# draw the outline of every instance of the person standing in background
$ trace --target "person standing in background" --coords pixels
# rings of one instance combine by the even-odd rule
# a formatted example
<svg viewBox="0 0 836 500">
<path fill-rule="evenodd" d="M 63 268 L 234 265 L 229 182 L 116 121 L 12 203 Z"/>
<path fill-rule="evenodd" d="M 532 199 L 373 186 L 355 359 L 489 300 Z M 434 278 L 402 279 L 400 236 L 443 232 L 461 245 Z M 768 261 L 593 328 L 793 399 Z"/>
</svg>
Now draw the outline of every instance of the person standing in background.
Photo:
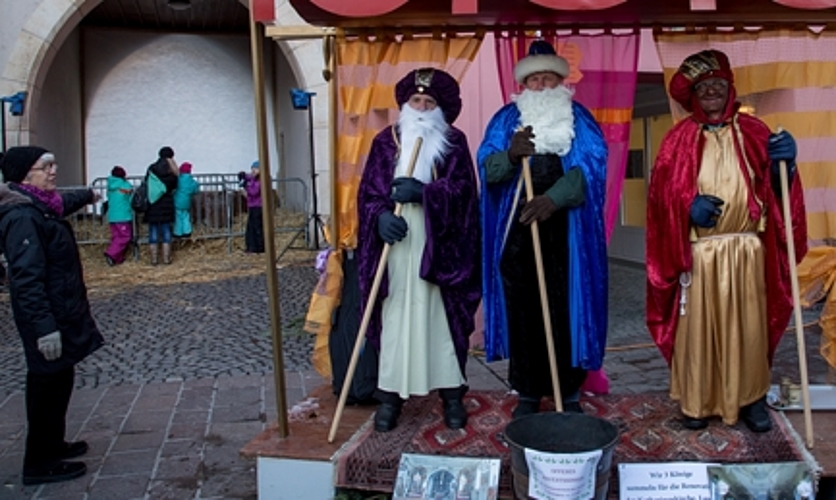
<svg viewBox="0 0 836 500">
<path fill-rule="evenodd" d="M 259 173 L 259 162 L 256 161 L 251 164 L 251 170 L 249 174 L 243 172 L 239 172 L 238 177 L 240 186 L 245 189 L 248 214 L 245 236 L 245 251 L 248 253 L 264 253 L 263 215 L 260 180 Z"/>
<path fill-rule="evenodd" d="M 176 191 L 174 193 L 175 219 L 173 231 L 174 238 L 187 238 L 191 236 L 192 232 L 191 213 L 192 201 L 194 196 L 200 189 L 199 185 L 192 175 L 192 164 L 188 162 L 183 162 L 179 168 L 179 173 Z"/>
<path fill-rule="evenodd" d="M 130 202 L 133 189 L 131 185 L 126 179 L 126 173 L 123 167 L 115 166 L 107 180 L 107 217 L 111 234 L 110 244 L 104 253 L 105 260 L 110 267 L 124 262 L 126 252 L 133 239 L 133 212 Z"/>
<path fill-rule="evenodd" d="M 149 238 L 150 260 L 152 265 L 159 264 L 158 242 L 162 241 L 163 264 L 171 264 L 171 249 L 172 225 L 175 219 L 175 213 L 173 193 L 177 187 L 177 180 L 179 173 L 172 148 L 166 146 L 160 149 L 158 156 L 158 160 L 149 166 L 146 175 L 146 181 L 148 185 L 149 206 L 144 215 L 143 220 L 149 227 Z M 156 186 L 149 181 L 152 173 L 161 182 L 162 186 Z M 155 194 L 154 190 L 161 190 Z M 153 196 L 155 201 L 150 202 Z"/>
</svg>

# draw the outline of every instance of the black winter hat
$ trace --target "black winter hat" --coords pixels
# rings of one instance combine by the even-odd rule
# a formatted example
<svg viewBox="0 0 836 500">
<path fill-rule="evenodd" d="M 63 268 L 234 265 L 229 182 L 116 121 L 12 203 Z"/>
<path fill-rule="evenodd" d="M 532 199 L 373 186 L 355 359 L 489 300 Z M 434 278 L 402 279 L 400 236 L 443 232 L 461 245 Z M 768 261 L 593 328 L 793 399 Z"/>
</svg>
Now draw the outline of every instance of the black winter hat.
<svg viewBox="0 0 836 500">
<path fill-rule="evenodd" d="M 173 158 L 174 156 L 174 152 L 172 148 L 167 146 L 166 147 L 162 147 L 159 151 L 158 156 L 161 158 Z"/>
<path fill-rule="evenodd" d="M 24 180 L 29 171 L 43 154 L 48 153 L 48 150 L 38 146 L 16 146 L 7 150 L 5 154 L 0 157 L 0 170 L 2 170 L 4 181 L 19 183 Z"/>
</svg>

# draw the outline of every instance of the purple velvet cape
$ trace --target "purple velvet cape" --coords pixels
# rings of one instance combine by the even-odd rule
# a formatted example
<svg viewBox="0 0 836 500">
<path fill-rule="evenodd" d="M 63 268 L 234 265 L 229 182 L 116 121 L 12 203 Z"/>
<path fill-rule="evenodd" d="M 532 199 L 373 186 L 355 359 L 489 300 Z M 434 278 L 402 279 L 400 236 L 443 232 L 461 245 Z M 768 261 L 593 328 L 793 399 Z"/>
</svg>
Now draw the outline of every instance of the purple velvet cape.
<svg viewBox="0 0 836 500">
<path fill-rule="evenodd" d="M 452 146 L 446 156 L 434 166 L 434 181 L 426 184 L 423 193 L 423 203 L 427 236 L 420 269 L 420 278 L 439 286 L 459 364 L 463 374 L 469 346 L 469 335 L 474 331 L 474 316 L 481 298 L 480 249 L 480 217 L 476 175 L 465 135 L 458 129 L 450 127 L 447 135 Z M 388 127 L 377 134 L 372 144 L 359 188 L 357 209 L 359 220 L 358 255 L 360 288 L 362 295 L 362 307 L 366 308 L 370 291 L 384 245 L 377 231 L 377 219 L 383 211 L 394 211 L 395 203 L 390 200 L 391 186 L 399 153 L 408 155 L 412 152 L 400 152 L 394 138 L 395 129 Z M 381 304 L 388 295 L 388 275 L 385 271 L 367 331 L 367 339 L 376 349 L 380 350 L 381 322 Z"/>
</svg>

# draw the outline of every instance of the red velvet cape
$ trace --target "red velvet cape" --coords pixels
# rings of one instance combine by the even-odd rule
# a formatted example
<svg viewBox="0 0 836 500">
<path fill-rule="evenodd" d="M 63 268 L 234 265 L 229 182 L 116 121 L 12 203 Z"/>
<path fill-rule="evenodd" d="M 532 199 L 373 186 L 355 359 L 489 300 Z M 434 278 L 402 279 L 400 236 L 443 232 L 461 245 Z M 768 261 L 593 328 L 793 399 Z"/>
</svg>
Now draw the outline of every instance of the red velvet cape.
<svg viewBox="0 0 836 500">
<path fill-rule="evenodd" d="M 692 267 L 691 244 L 689 240 L 690 224 L 690 206 L 697 193 L 696 183 L 704 142 L 701 125 L 690 116 L 673 127 L 663 140 L 651 176 L 648 196 L 646 238 L 647 292 L 647 326 L 654 340 L 670 365 L 678 319 L 679 275 Z M 781 199 L 774 194 L 781 189 L 776 186 L 773 192 L 767 146 L 770 130 L 760 119 L 736 112 L 732 117 L 731 126 L 738 127 L 743 138 L 741 147 L 736 130 L 734 143 L 749 190 L 749 210 L 753 220 L 759 219 L 760 212 L 752 194 L 762 200 L 767 222 L 765 231 L 759 234 L 765 253 L 765 280 L 767 291 L 767 310 L 769 330 L 769 359 L 771 363 L 777 344 L 786 328 L 793 309 L 785 230 Z M 799 263 L 807 251 L 806 219 L 800 177 L 795 175 L 790 188 L 790 202 L 796 258 Z M 743 154 L 754 172 L 753 178 L 746 170 Z"/>
</svg>

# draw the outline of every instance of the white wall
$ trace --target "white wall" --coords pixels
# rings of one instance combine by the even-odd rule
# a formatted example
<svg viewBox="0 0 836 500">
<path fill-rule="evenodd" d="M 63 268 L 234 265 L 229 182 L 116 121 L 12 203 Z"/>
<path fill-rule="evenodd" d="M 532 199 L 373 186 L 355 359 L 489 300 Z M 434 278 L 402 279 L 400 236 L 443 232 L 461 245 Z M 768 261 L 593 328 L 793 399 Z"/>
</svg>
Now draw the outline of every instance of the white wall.
<svg viewBox="0 0 836 500">
<path fill-rule="evenodd" d="M 114 164 L 121 164 L 132 175 L 142 174 L 148 165 L 156 159 L 158 149 L 165 144 L 174 148 L 177 162 L 190 161 L 196 173 L 223 173 L 247 170 L 257 155 L 257 143 L 249 40 L 246 36 L 167 34 L 86 29 L 83 37 L 84 71 L 84 99 L 86 107 L 86 153 L 88 180 L 107 175 Z"/>
<path fill-rule="evenodd" d="M 37 143 L 53 152 L 58 163 L 57 181 L 59 186 L 75 186 L 88 184 L 84 176 L 83 119 L 81 96 L 80 51 L 80 39 L 79 30 L 75 29 L 68 37 L 56 55 L 44 81 L 41 93 L 41 100 L 36 112 L 38 116 L 33 122 L 37 124 Z"/>
</svg>

